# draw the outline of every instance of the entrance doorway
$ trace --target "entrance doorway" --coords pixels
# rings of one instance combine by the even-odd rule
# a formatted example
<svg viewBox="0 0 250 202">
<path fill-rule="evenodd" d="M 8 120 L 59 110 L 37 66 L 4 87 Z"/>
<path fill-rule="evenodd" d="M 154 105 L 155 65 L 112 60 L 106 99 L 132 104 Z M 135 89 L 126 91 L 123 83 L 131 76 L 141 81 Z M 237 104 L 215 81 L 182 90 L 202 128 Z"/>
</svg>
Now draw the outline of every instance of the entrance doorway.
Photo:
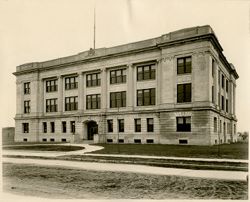
<svg viewBox="0 0 250 202">
<path fill-rule="evenodd" d="M 94 121 L 89 121 L 87 124 L 87 134 L 88 140 L 93 140 L 94 134 L 98 134 L 98 126 L 96 122 Z"/>
</svg>

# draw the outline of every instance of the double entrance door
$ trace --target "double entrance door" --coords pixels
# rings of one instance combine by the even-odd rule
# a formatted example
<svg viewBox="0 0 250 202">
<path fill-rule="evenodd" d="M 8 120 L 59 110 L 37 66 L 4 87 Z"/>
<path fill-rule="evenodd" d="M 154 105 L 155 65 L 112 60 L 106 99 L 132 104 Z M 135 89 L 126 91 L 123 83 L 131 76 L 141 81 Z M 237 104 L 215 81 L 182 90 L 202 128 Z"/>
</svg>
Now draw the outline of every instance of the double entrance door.
<svg viewBox="0 0 250 202">
<path fill-rule="evenodd" d="M 96 122 L 94 121 L 90 121 L 90 123 L 89 121 L 87 125 L 88 129 L 87 131 L 88 133 L 88 140 L 93 140 L 94 136 L 94 134 L 98 134 L 98 126 Z"/>
</svg>

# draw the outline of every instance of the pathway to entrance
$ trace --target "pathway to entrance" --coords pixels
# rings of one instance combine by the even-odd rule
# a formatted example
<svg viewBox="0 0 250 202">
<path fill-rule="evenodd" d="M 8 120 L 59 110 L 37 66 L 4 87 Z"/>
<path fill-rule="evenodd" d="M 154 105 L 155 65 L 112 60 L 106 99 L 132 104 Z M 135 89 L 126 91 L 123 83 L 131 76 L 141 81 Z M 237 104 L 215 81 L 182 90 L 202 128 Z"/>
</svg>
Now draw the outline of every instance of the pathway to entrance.
<svg viewBox="0 0 250 202">
<path fill-rule="evenodd" d="M 68 152 L 61 152 L 41 151 L 36 151 L 18 150 L 2 150 L 2 155 L 6 155 L 21 156 L 31 156 L 50 157 L 57 157 L 65 155 L 84 155 L 85 153 L 92 152 L 94 151 L 103 149 L 103 147 L 99 146 L 92 145 L 86 144 L 78 144 L 64 143 L 66 144 L 61 144 L 59 145 L 77 146 L 83 147 L 83 150 L 72 151 Z M 34 145 L 38 145 L 40 144 L 36 144 Z M 46 144 L 41 144 L 44 145 Z"/>
</svg>

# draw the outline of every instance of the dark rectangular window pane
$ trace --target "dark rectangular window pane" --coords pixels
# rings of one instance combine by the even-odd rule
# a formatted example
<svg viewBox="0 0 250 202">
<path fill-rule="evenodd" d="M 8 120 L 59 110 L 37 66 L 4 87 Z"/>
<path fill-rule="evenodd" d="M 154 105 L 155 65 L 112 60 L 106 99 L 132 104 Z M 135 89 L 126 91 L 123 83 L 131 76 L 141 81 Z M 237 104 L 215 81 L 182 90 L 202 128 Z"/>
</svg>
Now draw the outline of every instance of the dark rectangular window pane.
<svg viewBox="0 0 250 202">
<path fill-rule="evenodd" d="M 137 79 L 138 81 L 151 79 L 155 79 L 155 66 L 157 65 L 153 64 L 146 64 L 148 65 L 138 66 L 137 69 Z"/>
<path fill-rule="evenodd" d="M 191 84 L 178 84 L 177 87 L 177 103 L 187 102 L 191 102 L 192 93 Z"/>
<path fill-rule="evenodd" d="M 141 132 L 141 119 L 135 119 L 135 132 Z"/>
<path fill-rule="evenodd" d="M 192 65 L 192 61 L 191 57 L 184 57 L 182 58 L 178 58 L 177 61 L 177 74 L 191 73 Z"/>
<path fill-rule="evenodd" d="M 191 130 L 191 117 L 178 117 L 176 118 L 177 132 L 190 132 Z"/>
<path fill-rule="evenodd" d="M 108 132 L 113 132 L 113 120 L 107 120 L 108 128 Z"/>
</svg>

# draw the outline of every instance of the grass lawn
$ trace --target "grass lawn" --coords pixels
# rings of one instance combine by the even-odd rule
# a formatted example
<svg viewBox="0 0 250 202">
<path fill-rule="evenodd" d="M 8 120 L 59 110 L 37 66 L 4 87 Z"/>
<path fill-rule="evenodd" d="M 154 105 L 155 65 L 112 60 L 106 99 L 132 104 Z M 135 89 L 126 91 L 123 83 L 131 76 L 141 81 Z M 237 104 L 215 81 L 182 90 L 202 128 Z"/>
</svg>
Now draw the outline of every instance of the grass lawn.
<svg viewBox="0 0 250 202">
<path fill-rule="evenodd" d="M 236 143 L 234 144 L 225 144 L 217 146 L 218 145 L 210 146 L 205 146 L 183 145 L 172 145 L 150 144 L 152 145 L 146 144 L 97 144 L 101 146 L 105 149 L 92 152 L 90 153 L 107 154 L 116 154 L 139 155 L 161 156 L 178 157 L 185 157 L 208 158 L 216 158 L 239 159 L 248 159 L 248 143 Z"/>
<path fill-rule="evenodd" d="M 6 146 L 2 149 L 7 150 L 21 150 L 44 151 L 58 151 L 62 152 L 73 151 L 80 150 L 84 149 L 84 147 L 76 146 L 58 145 L 27 145 L 23 146 L 24 145 L 20 146 Z"/>
<path fill-rule="evenodd" d="M 20 145 L 33 145 L 37 144 L 41 145 L 42 144 L 46 145 L 51 144 L 65 144 L 65 142 L 9 142 L 7 143 L 3 143 L 2 147 L 3 145 L 3 147 L 5 146 Z"/>
<path fill-rule="evenodd" d="M 33 196 L 46 198 L 61 199 L 73 198 L 76 199 L 180 199 L 238 199 L 248 199 L 248 183 L 245 181 L 236 181 L 196 178 L 176 176 L 165 176 L 145 174 L 104 171 L 81 170 L 56 167 L 28 165 L 3 163 L 3 191 L 24 196 Z"/>
</svg>

